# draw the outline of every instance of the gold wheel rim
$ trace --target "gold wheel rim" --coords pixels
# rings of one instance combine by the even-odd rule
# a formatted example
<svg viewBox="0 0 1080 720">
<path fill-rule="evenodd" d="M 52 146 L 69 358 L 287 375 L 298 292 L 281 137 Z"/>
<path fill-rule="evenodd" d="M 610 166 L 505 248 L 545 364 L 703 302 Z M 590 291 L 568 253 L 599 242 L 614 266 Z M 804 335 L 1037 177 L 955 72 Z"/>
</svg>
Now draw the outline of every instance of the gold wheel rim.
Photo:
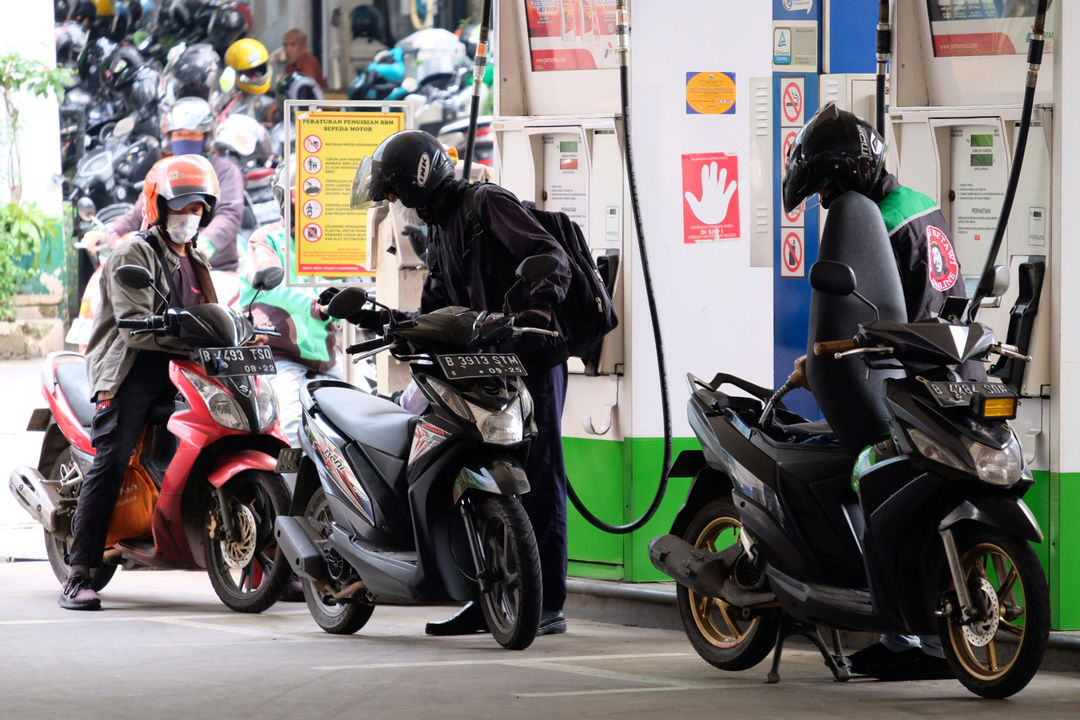
<svg viewBox="0 0 1080 720">
<path fill-rule="evenodd" d="M 980 622 L 992 628 L 992 636 L 983 644 L 973 644 L 970 637 L 973 633 L 949 617 L 947 624 L 949 640 L 958 660 L 968 674 L 985 681 L 997 680 L 1007 674 L 1017 660 L 1024 641 L 1026 608 L 1022 582 L 1013 560 L 1005 550 L 992 543 L 980 543 L 967 551 L 960 561 L 973 592 L 981 593 L 981 600 L 992 599 L 991 616 Z M 976 573 L 975 583 L 969 582 Z M 981 588 L 992 588 L 992 592 Z"/>
<path fill-rule="evenodd" d="M 701 596 L 687 589 L 688 598 L 692 616 L 701 636 L 713 646 L 724 649 L 734 647 L 745 640 L 755 629 L 759 621 L 756 617 L 748 622 L 737 617 L 740 608 L 720 599 Z M 729 517 L 719 517 L 712 520 L 698 535 L 694 542 L 695 547 L 713 552 L 724 549 L 739 542 L 741 527 L 739 520 Z"/>
</svg>

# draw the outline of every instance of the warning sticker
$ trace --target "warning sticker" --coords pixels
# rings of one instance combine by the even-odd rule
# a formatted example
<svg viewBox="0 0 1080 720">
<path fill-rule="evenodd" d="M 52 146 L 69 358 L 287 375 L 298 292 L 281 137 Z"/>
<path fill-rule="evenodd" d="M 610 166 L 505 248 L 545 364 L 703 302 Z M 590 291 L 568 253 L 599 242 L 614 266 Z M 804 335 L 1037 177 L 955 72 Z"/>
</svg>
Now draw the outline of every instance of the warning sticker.
<svg viewBox="0 0 1080 720">
<path fill-rule="evenodd" d="M 800 228 L 784 228 L 781 234 L 783 238 L 780 249 L 781 259 L 781 277 L 805 277 L 805 263 L 804 230 Z"/>
</svg>

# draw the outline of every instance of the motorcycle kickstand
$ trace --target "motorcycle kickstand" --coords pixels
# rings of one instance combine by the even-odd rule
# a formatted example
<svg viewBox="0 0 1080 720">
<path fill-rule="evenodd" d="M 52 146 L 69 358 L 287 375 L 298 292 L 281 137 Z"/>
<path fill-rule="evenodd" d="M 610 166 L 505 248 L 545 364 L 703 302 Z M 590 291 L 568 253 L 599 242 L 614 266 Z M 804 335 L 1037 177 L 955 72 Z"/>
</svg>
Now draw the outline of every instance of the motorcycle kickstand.
<svg viewBox="0 0 1080 720">
<path fill-rule="evenodd" d="M 777 634 L 777 638 L 772 665 L 766 679 L 766 684 L 774 684 L 779 682 L 779 666 L 782 655 L 782 651 L 785 640 L 792 635 L 801 635 L 810 640 L 820 652 L 826 665 L 832 673 L 835 681 L 842 682 L 850 679 L 849 662 L 842 656 L 838 632 L 834 628 L 832 638 L 836 655 L 840 658 L 839 663 L 828 650 L 820 633 L 815 625 L 795 620 L 784 614 L 781 619 Z"/>
</svg>

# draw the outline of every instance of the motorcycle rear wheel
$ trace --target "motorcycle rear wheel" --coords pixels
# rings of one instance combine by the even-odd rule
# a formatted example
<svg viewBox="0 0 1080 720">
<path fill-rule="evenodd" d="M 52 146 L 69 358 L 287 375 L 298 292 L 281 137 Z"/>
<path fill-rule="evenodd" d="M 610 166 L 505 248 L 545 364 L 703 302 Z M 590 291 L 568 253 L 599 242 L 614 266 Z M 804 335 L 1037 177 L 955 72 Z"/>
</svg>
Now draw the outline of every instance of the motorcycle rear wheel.
<svg viewBox="0 0 1080 720">
<path fill-rule="evenodd" d="M 352 602 L 342 603 L 331 603 L 326 601 L 330 596 L 317 588 L 311 580 L 303 578 L 302 582 L 305 601 L 313 619 L 326 633 L 344 635 L 353 634 L 362 628 L 373 614 L 374 606 Z M 332 519 L 325 492 L 321 487 L 315 490 L 306 507 L 305 516 L 317 529 L 328 528 Z M 332 590 L 339 591 L 344 588 L 341 582 L 334 580 L 330 584 Z M 328 551 L 323 543 L 319 543 L 324 554 Z"/>
<path fill-rule="evenodd" d="M 972 692 L 983 697 L 997 699 L 1009 697 L 1025 687 L 1039 668 L 1048 641 L 1050 612 L 1047 582 L 1040 562 L 1028 543 L 988 528 L 977 528 L 957 538 L 961 566 L 974 605 L 986 609 L 982 616 L 967 624 L 960 623 L 958 617 L 944 617 L 939 620 L 939 630 L 946 659 L 959 681 Z M 950 577 L 946 582 L 946 593 L 953 593 L 953 584 Z"/>
<path fill-rule="evenodd" d="M 51 568 L 58 580 L 62 583 L 67 579 L 71 568 L 67 561 L 69 547 L 68 540 L 44 530 L 44 536 L 46 552 Z M 54 463 L 48 477 L 53 480 L 59 480 L 65 475 L 79 472 L 74 460 L 70 447 L 66 447 L 61 452 Z M 102 590 L 111 580 L 117 569 L 117 564 L 103 563 L 90 571 L 91 587 L 96 591 Z"/>
<path fill-rule="evenodd" d="M 747 610 L 718 598 L 703 597 L 680 585 L 676 589 L 677 603 L 684 630 L 693 648 L 706 662 L 722 670 L 735 671 L 747 669 L 757 664 L 766 657 L 775 645 L 780 621 L 780 609 Z M 728 498 L 716 498 L 697 511 L 681 538 L 695 547 L 712 552 L 719 551 L 738 543 L 742 523 L 733 502 Z"/>
<path fill-rule="evenodd" d="M 479 570 L 486 579 L 487 590 L 480 589 L 479 601 L 487 626 L 498 643 L 506 649 L 520 650 L 528 647 L 535 640 L 542 611 L 542 585 L 539 556 L 533 529 L 519 498 L 499 495 L 489 495 L 472 502 L 472 516 L 484 567 Z"/>
<path fill-rule="evenodd" d="M 277 516 L 288 512 L 288 490 L 281 475 L 250 469 L 230 479 L 225 487 L 233 522 L 239 531 L 235 540 L 226 540 L 216 493 L 212 491 L 205 526 L 209 534 L 204 547 L 204 561 L 214 590 L 225 605 L 236 612 L 260 613 L 279 599 L 291 575 L 291 570 L 284 558 L 278 554 L 274 532 L 274 523 Z"/>
</svg>

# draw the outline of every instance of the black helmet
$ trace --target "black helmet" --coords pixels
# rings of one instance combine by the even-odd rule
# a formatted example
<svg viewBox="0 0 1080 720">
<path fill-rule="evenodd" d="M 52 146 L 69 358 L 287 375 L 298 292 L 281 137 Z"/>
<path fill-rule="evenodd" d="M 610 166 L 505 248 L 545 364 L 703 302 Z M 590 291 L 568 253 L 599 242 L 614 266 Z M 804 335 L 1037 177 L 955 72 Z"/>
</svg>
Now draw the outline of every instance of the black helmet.
<svg viewBox="0 0 1080 720">
<path fill-rule="evenodd" d="M 61 23 L 67 20 L 71 10 L 71 5 L 69 0 L 54 0 L 54 19 L 55 23 Z"/>
<path fill-rule="evenodd" d="M 68 16 L 69 20 L 86 25 L 93 23 L 97 18 L 97 7 L 93 0 L 76 0 L 71 6 Z"/>
<path fill-rule="evenodd" d="M 359 5 L 352 10 L 349 16 L 352 34 L 353 38 L 370 38 L 378 40 L 383 40 L 383 20 L 380 11 L 375 7 L 368 5 Z"/>
<path fill-rule="evenodd" d="M 213 108 L 217 108 L 220 95 L 219 79 L 221 74 L 221 58 L 209 43 L 198 43 L 188 47 L 172 62 L 166 67 L 162 77 L 162 85 L 161 100 L 167 107 L 182 97 L 199 97 L 209 102 Z"/>
<path fill-rule="evenodd" d="M 407 130 L 393 134 L 381 143 L 370 157 L 363 159 L 353 183 L 351 205 L 355 209 L 363 209 L 386 198 L 387 192 L 395 195 L 405 207 L 416 209 L 427 207 L 440 186 L 454 179 L 454 166 L 443 146 L 429 133 L 417 130 Z"/>
<path fill-rule="evenodd" d="M 207 29 L 207 39 L 221 55 L 225 54 L 230 45 L 242 37 L 247 30 L 247 23 L 245 17 L 237 6 L 233 4 L 218 5 L 212 11 Z"/>
<path fill-rule="evenodd" d="M 117 49 L 117 45 L 107 37 L 99 37 L 85 47 L 78 60 L 78 73 L 81 85 L 90 92 L 94 93 L 103 86 L 110 63 Z"/>
<path fill-rule="evenodd" d="M 788 154 L 782 185 L 782 194 L 785 211 L 790 212 L 808 196 L 821 191 L 828 183 L 834 187 L 837 195 L 852 190 L 867 195 L 876 184 L 884 171 L 886 144 L 873 127 L 852 113 L 841 110 L 830 101 L 818 111 L 798 134 Z"/>
<path fill-rule="evenodd" d="M 321 89 L 315 80 L 298 72 L 293 72 L 284 76 L 275 86 L 275 94 L 278 100 L 321 100 L 324 96 Z"/>
</svg>

